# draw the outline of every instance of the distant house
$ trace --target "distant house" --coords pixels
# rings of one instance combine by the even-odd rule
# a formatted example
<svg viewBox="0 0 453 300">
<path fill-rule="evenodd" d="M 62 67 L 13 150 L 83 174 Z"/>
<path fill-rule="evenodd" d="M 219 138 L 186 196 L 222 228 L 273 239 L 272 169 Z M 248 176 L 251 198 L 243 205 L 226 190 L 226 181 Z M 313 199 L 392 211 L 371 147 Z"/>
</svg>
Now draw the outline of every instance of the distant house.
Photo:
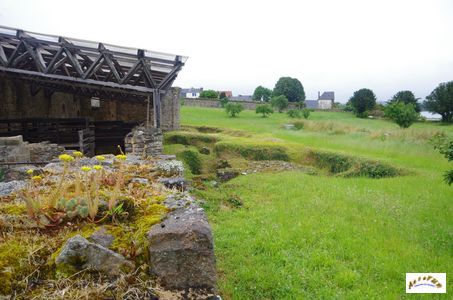
<svg viewBox="0 0 453 300">
<path fill-rule="evenodd" d="M 219 96 L 221 93 L 225 93 L 226 97 L 230 98 L 230 100 L 232 96 L 233 98 L 232 91 L 218 91 Z"/>
<path fill-rule="evenodd" d="M 318 100 L 305 100 L 305 104 L 306 108 L 311 109 L 318 109 Z"/>
<path fill-rule="evenodd" d="M 195 88 L 191 87 L 193 88 L 185 88 L 181 89 L 180 96 L 180 98 L 199 98 L 201 93 L 203 90 L 203 88 Z"/>
<path fill-rule="evenodd" d="M 252 95 L 237 95 L 239 96 L 234 96 L 230 97 L 230 100 L 237 101 L 253 101 Z"/>
<path fill-rule="evenodd" d="M 321 94 L 320 96 L 320 92 L 318 92 L 318 108 L 321 109 L 332 109 L 333 107 L 335 97 L 333 91 L 329 91 L 327 92 L 323 92 L 322 96 Z"/>
<path fill-rule="evenodd" d="M 313 109 L 332 109 L 333 107 L 335 97 L 333 91 L 328 91 L 330 92 L 323 92 L 322 96 L 319 91 L 318 94 L 318 99 L 316 100 L 305 100 L 305 102 L 306 108 Z"/>
</svg>

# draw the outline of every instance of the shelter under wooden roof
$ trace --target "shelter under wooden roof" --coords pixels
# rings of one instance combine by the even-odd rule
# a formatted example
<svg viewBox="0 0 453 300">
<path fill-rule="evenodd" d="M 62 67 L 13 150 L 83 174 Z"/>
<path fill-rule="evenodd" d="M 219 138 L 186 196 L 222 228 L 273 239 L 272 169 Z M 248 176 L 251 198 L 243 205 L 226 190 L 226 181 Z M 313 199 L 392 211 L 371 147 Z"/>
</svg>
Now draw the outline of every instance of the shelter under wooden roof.
<svg viewBox="0 0 453 300">
<path fill-rule="evenodd" d="M 25 80 L 30 83 L 34 94 L 43 89 L 51 93 L 58 91 L 95 97 L 142 101 L 148 99 L 153 99 L 154 126 L 160 128 L 161 121 L 160 104 L 161 95 L 166 93 L 171 86 L 188 57 L 140 49 L 123 47 L 103 43 L 30 32 L 17 29 L 0 26 L 0 75 Z"/>
</svg>

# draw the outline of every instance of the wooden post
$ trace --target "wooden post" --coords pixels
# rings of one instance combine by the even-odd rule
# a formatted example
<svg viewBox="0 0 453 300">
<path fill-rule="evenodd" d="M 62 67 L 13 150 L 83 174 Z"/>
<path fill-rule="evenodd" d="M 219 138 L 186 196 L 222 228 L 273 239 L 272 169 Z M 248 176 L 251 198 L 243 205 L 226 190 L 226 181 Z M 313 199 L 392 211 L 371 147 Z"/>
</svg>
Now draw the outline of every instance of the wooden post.
<svg viewBox="0 0 453 300">
<path fill-rule="evenodd" d="M 154 118 L 154 127 L 156 128 L 160 128 L 161 126 L 161 106 L 160 99 L 161 95 L 160 94 L 160 90 L 155 90 L 153 94 L 153 98 Z"/>
<path fill-rule="evenodd" d="M 147 99 L 147 113 L 146 124 L 146 128 L 149 128 L 150 126 L 150 97 L 148 94 Z"/>
</svg>

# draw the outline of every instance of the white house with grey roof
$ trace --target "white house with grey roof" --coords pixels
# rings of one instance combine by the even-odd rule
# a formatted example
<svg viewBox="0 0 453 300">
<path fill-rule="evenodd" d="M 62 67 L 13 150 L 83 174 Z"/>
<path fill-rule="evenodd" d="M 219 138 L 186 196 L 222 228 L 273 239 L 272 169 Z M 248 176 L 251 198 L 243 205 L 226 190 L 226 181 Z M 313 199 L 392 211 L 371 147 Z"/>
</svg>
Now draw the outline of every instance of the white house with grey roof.
<svg viewBox="0 0 453 300">
<path fill-rule="evenodd" d="M 201 93 L 203 90 L 203 88 L 195 88 L 191 87 L 193 88 L 185 88 L 181 89 L 180 96 L 180 98 L 199 98 Z"/>
<path fill-rule="evenodd" d="M 335 97 L 333 91 L 326 91 L 328 92 L 323 92 L 321 95 L 319 91 L 318 94 L 318 99 L 316 100 L 305 100 L 305 102 L 306 108 L 313 109 L 332 109 L 333 107 Z"/>
</svg>

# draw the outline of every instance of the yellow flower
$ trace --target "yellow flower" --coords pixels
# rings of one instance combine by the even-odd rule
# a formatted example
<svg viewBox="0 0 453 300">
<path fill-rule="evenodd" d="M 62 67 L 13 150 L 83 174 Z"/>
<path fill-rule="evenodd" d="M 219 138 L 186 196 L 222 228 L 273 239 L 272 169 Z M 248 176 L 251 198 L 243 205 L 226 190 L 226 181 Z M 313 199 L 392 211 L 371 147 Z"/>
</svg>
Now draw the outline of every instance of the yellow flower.
<svg viewBox="0 0 453 300">
<path fill-rule="evenodd" d="M 103 161 L 105 160 L 105 157 L 101 155 L 100 155 L 96 156 L 96 158 L 97 160 L 102 162 Z"/>
<path fill-rule="evenodd" d="M 26 174 L 30 175 L 33 174 L 34 171 L 32 169 L 28 169 L 26 172 Z"/>
<path fill-rule="evenodd" d="M 83 156 L 83 153 L 79 151 L 73 151 L 73 156 L 79 158 Z"/>
<path fill-rule="evenodd" d="M 100 170 L 104 168 L 100 165 L 95 165 L 92 167 L 96 170 Z"/>
<path fill-rule="evenodd" d="M 67 154 L 63 154 L 59 156 L 59 159 L 62 161 L 66 162 L 70 162 L 74 160 L 74 159 L 75 158 L 70 155 Z"/>
<path fill-rule="evenodd" d="M 124 160 L 122 161 L 126 160 L 127 156 L 123 154 L 118 154 L 120 155 L 116 155 L 116 158 L 119 160 Z"/>
<path fill-rule="evenodd" d="M 37 181 L 38 181 L 42 180 L 42 177 L 38 175 L 35 176 L 34 177 L 33 175 L 32 180 Z"/>
<path fill-rule="evenodd" d="M 82 165 L 81 170 L 85 172 L 89 172 L 91 169 L 91 168 L 87 166 L 83 166 Z"/>
</svg>

